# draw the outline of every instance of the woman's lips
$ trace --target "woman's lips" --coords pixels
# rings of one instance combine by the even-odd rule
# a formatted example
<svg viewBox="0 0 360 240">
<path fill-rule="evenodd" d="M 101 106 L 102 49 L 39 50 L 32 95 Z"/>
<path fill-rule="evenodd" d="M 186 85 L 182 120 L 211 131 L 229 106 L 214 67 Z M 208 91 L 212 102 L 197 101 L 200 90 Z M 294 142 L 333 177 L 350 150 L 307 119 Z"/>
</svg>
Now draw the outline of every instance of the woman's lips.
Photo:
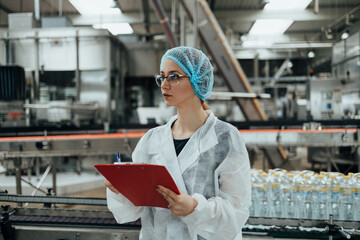
<svg viewBox="0 0 360 240">
<path fill-rule="evenodd" d="M 173 96 L 172 95 L 165 93 L 163 93 L 163 97 L 166 98 Z"/>
</svg>

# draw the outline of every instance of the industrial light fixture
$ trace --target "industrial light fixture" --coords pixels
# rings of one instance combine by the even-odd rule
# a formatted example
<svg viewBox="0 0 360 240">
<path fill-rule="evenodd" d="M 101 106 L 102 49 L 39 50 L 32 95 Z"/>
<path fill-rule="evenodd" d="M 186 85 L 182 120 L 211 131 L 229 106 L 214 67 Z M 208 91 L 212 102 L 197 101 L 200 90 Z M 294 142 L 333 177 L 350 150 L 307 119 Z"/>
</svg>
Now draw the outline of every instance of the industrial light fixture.
<svg viewBox="0 0 360 240">
<path fill-rule="evenodd" d="M 256 20 L 249 33 L 249 35 L 266 35 L 283 34 L 293 22 L 292 20 L 276 19 L 259 19 L 261 20 Z"/>
<path fill-rule="evenodd" d="M 113 0 L 69 0 L 72 5 L 83 15 L 92 14 L 116 14 L 121 12 L 119 8 L 113 8 Z"/>
<path fill-rule="evenodd" d="M 283 19 L 259 19 L 261 20 L 256 20 L 249 33 L 251 35 L 256 35 L 283 34 L 290 26 L 293 22 L 293 20 Z M 301 10 L 306 8 L 309 4 L 311 0 L 269 0 L 269 3 L 264 6 L 264 11 L 270 10 L 274 10 L 299 9 Z"/>
<path fill-rule="evenodd" d="M 326 38 L 330 40 L 331 38 L 332 40 L 333 36 L 331 28 L 329 28 L 325 30 L 325 34 Z"/>
<path fill-rule="evenodd" d="M 133 33 L 133 30 L 129 23 L 104 23 L 102 24 L 95 24 L 94 23 L 93 28 L 98 29 L 106 29 L 110 31 L 113 35 L 125 34 L 129 34 Z"/>
<path fill-rule="evenodd" d="M 110 6 L 112 8 L 120 8 L 119 4 L 117 0 L 113 0 Z"/>
<path fill-rule="evenodd" d="M 292 68 L 293 67 L 293 63 L 289 60 L 287 64 L 287 68 Z"/>
<path fill-rule="evenodd" d="M 310 50 L 312 51 L 309 51 L 307 55 L 309 59 L 310 58 L 314 58 L 315 56 L 315 55 L 314 51 Z"/>
<path fill-rule="evenodd" d="M 347 39 L 349 37 L 349 33 L 350 32 L 346 31 L 342 33 L 341 38 L 343 40 Z"/>
<path fill-rule="evenodd" d="M 270 0 L 268 4 L 265 5 L 264 9 L 266 10 L 273 9 L 271 10 L 280 9 L 305 9 L 309 4 L 312 0 L 290 0 L 292 1 L 286 0 Z"/>
</svg>

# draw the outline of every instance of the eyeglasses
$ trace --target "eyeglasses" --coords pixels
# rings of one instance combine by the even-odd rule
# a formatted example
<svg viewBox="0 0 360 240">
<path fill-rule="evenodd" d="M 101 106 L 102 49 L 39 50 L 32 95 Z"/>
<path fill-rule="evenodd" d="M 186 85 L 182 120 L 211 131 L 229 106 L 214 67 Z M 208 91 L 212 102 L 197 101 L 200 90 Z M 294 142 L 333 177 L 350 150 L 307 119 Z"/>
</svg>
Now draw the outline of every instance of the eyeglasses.
<svg viewBox="0 0 360 240">
<path fill-rule="evenodd" d="M 172 74 L 167 75 L 169 76 L 157 75 L 155 77 L 155 82 L 160 88 L 165 80 L 165 78 L 170 86 L 174 86 L 178 85 L 180 78 L 186 77 L 190 77 L 186 75 Z"/>
</svg>

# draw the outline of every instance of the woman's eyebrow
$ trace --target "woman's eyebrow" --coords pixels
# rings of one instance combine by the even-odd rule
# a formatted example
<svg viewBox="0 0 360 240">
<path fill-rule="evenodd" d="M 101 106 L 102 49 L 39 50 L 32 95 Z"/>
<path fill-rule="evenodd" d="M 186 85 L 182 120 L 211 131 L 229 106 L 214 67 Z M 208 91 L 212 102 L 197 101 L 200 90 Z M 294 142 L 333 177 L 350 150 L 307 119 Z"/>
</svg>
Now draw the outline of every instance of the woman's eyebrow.
<svg viewBox="0 0 360 240">
<path fill-rule="evenodd" d="M 179 73 L 180 75 L 180 71 L 176 70 L 171 70 L 167 72 L 169 73 L 167 74 Z M 162 70 L 159 72 L 162 74 L 166 73 Z"/>
</svg>

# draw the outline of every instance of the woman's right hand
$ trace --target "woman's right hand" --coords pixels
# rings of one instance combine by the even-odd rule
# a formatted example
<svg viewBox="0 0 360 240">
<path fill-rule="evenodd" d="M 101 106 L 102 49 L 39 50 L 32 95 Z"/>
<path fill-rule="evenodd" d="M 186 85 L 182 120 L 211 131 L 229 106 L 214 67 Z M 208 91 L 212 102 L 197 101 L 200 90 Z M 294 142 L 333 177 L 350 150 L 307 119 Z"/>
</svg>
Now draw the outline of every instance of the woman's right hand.
<svg viewBox="0 0 360 240">
<path fill-rule="evenodd" d="M 109 181 L 105 179 L 104 182 L 105 186 L 110 189 L 110 190 L 116 194 L 119 194 L 119 191 L 116 189 L 114 187 Z"/>
</svg>

